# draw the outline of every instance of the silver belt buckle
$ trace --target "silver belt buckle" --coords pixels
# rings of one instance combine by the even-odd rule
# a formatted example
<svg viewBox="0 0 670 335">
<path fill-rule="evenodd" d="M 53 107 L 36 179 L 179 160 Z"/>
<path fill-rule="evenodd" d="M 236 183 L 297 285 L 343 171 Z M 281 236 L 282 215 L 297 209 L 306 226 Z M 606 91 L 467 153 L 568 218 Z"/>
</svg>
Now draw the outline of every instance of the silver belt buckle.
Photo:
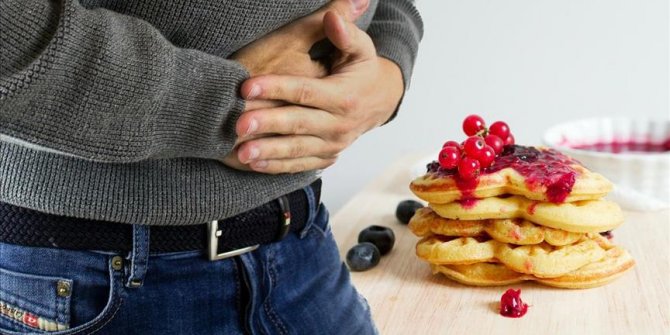
<svg viewBox="0 0 670 335">
<path fill-rule="evenodd" d="M 209 238 L 208 243 L 209 252 L 208 253 L 210 261 L 219 260 L 228 258 L 240 255 L 257 249 L 260 245 L 255 245 L 241 248 L 229 251 L 222 253 L 217 253 L 218 249 L 218 239 L 221 235 L 222 231 L 218 229 L 218 220 L 215 220 L 208 223 Z"/>
</svg>

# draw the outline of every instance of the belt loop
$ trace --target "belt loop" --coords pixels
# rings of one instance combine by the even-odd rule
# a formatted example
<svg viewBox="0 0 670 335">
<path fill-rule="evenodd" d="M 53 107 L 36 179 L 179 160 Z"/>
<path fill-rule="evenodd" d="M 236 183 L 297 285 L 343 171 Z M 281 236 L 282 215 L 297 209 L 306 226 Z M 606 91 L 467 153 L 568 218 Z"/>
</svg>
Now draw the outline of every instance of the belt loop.
<svg viewBox="0 0 670 335">
<path fill-rule="evenodd" d="M 290 230 L 291 224 L 291 211 L 289 199 L 285 196 L 282 196 L 276 199 L 280 207 L 280 230 L 276 238 L 276 241 L 282 240 L 286 236 Z"/>
<path fill-rule="evenodd" d="M 316 196 L 313 189 L 311 185 L 303 188 L 308 204 L 308 214 L 307 221 L 303 229 L 300 234 L 300 238 L 304 238 L 308 232 L 316 216 L 319 204 L 316 204 Z"/>
<path fill-rule="evenodd" d="M 128 278 L 125 286 L 129 288 L 137 288 L 141 287 L 144 281 L 147 270 L 149 254 L 150 232 L 150 227 L 147 225 L 133 224 L 133 241 L 132 250 L 128 257 L 130 261 L 130 266 Z"/>
</svg>

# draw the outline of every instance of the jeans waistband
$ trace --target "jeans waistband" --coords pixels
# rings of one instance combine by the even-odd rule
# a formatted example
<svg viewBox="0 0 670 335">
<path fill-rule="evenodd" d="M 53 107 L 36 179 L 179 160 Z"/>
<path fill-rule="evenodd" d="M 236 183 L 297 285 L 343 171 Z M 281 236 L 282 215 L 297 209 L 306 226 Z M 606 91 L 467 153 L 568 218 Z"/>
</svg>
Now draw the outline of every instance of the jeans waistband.
<svg viewBox="0 0 670 335">
<path fill-rule="evenodd" d="M 81 250 L 130 251 L 140 238 L 150 241 L 148 250 L 156 252 L 169 252 L 206 249 L 209 237 L 206 223 L 196 225 L 180 226 L 144 226 L 74 218 L 44 213 L 0 202 L 0 242 L 30 246 L 47 247 Z M 268 243 L 274 240 L 281 231 L 286 218 L 278 201 L 271 201 L 261 206 L 227 219 L 216 221 L 221 231 L 219 238 L 219 246 L 221 250 L 234 249 L 247 245 Z M 321 181 L 317 180 L 308 187 L 287 194 L 291 230 L 301 230 L 314 215 L 320 196 Z"/>
</svg>

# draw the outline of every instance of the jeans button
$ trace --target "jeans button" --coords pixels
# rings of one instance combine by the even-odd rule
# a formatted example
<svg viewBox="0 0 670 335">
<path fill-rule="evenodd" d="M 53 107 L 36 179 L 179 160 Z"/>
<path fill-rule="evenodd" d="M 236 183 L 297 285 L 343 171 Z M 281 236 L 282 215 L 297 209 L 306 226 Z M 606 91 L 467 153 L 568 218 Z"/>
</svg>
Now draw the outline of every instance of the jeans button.
<svg viewBox="0 0 670 335">
<path fill-rule="evenodd" d="M 120 256 L 114 256 L 112 259 L 112 268 L 117 271 L 121 270 L 123 267 L 123 258 Z"/>
<path fill-rule="evenodd" d="M 57 295 L 61 297 L 68 297 L 71 293 L 71 287 L 70 283 L 62 280 L 57 281 Z"/>
</svg>

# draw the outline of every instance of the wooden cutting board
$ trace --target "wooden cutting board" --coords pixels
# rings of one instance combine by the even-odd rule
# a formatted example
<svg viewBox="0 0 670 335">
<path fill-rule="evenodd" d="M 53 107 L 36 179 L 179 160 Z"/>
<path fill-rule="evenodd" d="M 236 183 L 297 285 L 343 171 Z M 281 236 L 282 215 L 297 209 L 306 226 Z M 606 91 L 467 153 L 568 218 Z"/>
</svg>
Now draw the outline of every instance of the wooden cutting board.
<svg viewBox="0 0 670 335">
<path fill-rule="evenodd" d="M 416 199 L 407 188 L 411 180 L 410 168 L 419 157 L 408 157 L 390 167 L 350 200 L 332 219 L 333 230 L 343 258 L 350 247 L 356 244 L 358 233 L 368 225 L 380 225 L 392 228 L 396 236 L 395 248 L 382 259 L 378 266 L 366 272 L 352 273 L 352 279 L 359 292 L 368 299 L 376 324 L 382 334 L 515 334 L 670 334 L 670 211 L 644 213 L 626 212 L 626 223 L 614 232 L 614 242 L 626 248 L 636 261 L 636 266 L 617 281 L 603 287 L 583 290 L 556 289 L 533 283 L 526 283 L 510 286 L 522 289 L 522 299 L 531 306 L 524 318 L 512 319 L 500 316 L 497 311 L 500 296 L 508 287 L 481 288 L 464 286 L 437 275 L 432 275 L 428 265 L 415 256 L 414 248 L 417 238 L 395 218 L 395 207 L 401 200 Z"/>
</svg>

